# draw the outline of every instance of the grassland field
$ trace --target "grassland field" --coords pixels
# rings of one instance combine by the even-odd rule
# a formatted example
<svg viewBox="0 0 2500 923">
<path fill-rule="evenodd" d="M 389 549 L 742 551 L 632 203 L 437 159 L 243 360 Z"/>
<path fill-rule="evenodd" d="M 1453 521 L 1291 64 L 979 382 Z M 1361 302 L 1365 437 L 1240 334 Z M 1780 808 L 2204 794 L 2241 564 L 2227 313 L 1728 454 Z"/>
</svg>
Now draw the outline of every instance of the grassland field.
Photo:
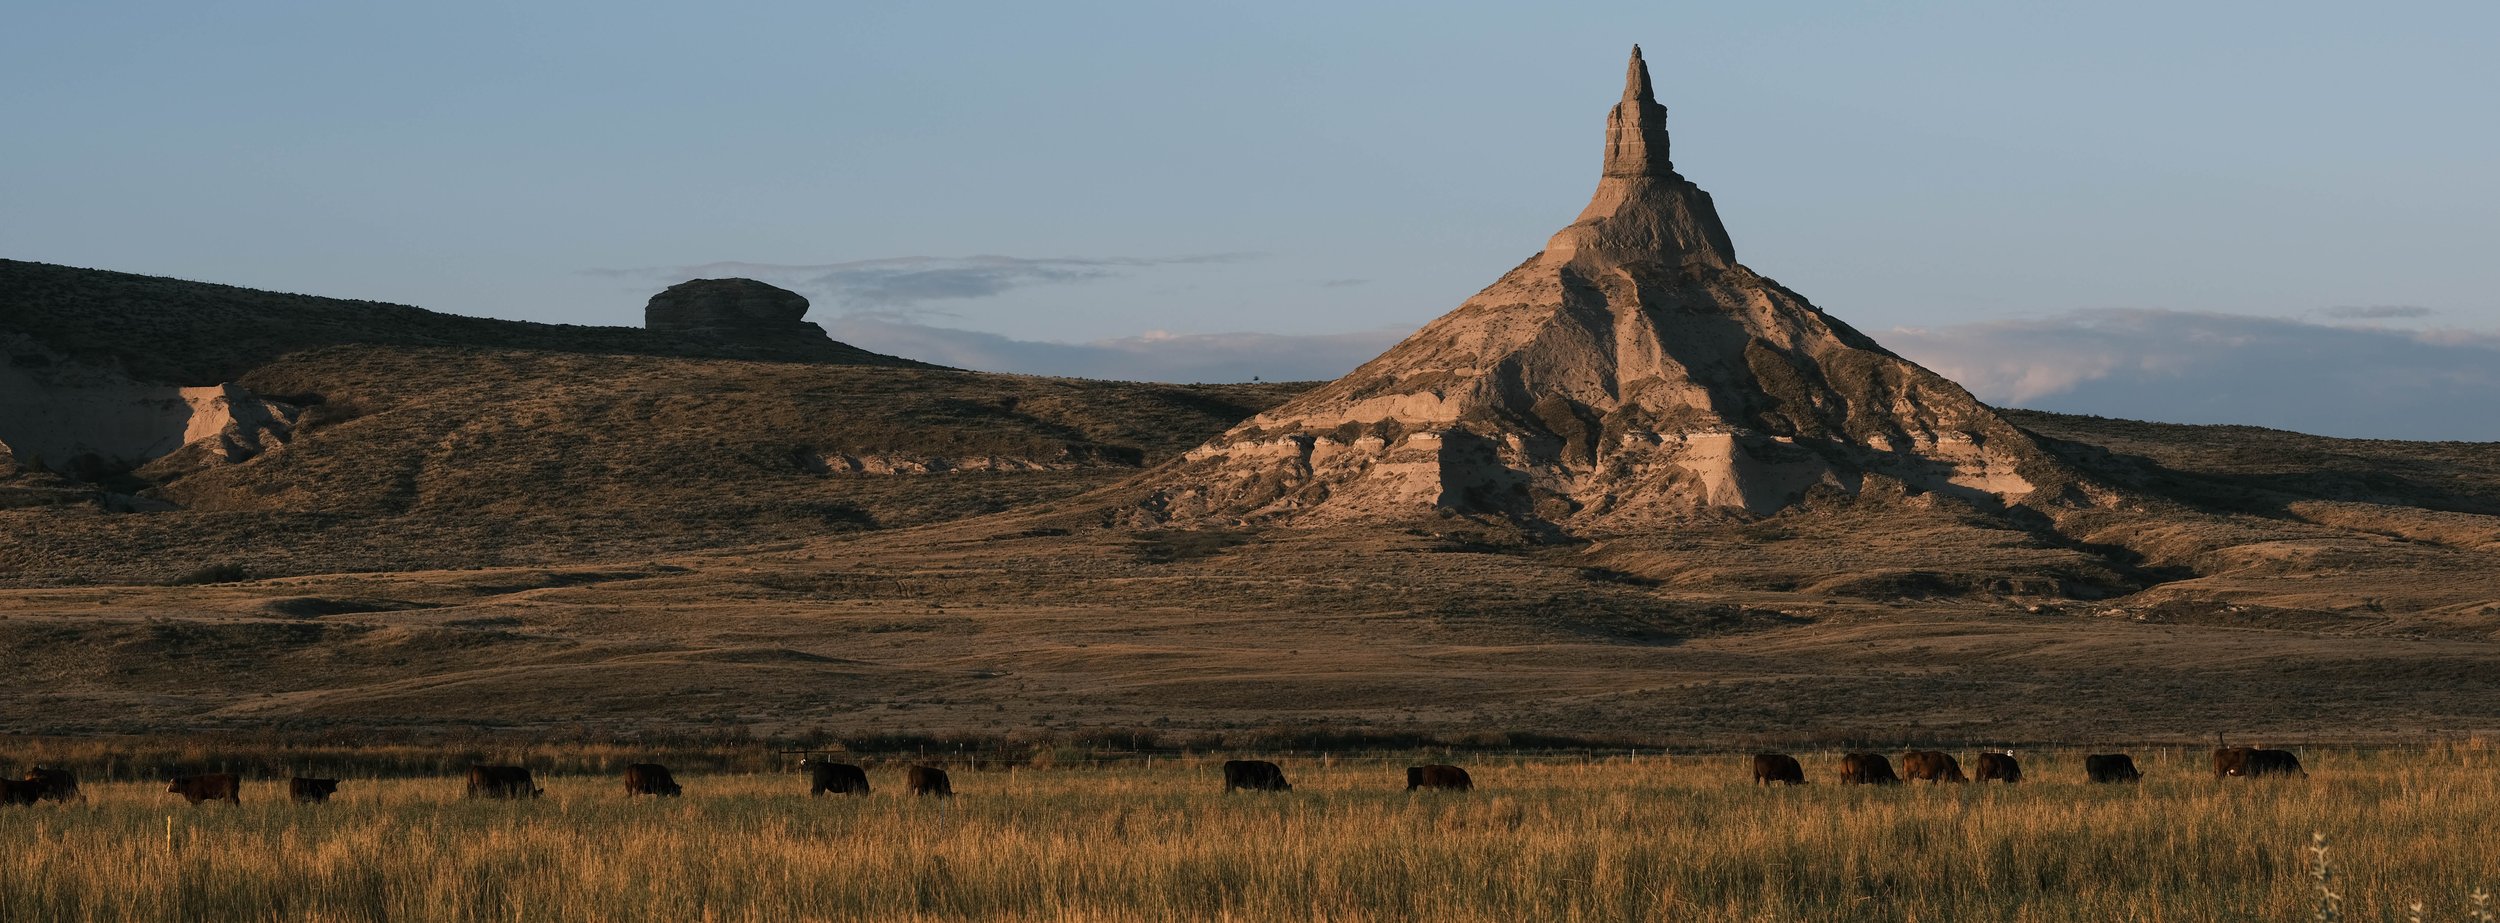
<svg viewBox="0 0 2500 923">
<path fill-rule="evenodd" d="M 2079 752 L 2025 752 L 2028 781 L 2018 785 L 1839 786 L 1829 780 L 1838 752 L 1800 753 L 1814 785 L 1755 788 L 1742 755 L 1555 760 L 1520 757 L 1463 759 L 1479 786 L 1473 793 L 1403 792 L 1403 765 L 1435 759 L 1282 760 L 1294 792 L 1222 794 L 1216 757 L 1075 768 L 955 769 L 955 799 L 917 799 L 900 793 L 899 764 L 872 766 L 873 796 L 809 798 L 798 774 L 680 774 L 686 797 L 627 799 L 615 775 L 547 775 L 540 801 L 464 801 L 457 777 L 349 779 L 329 805 L 288 804 L 282 779 L 247 778 L 242 805 L 186 806 L 160 782 L 90 782 L 84 802 L 0 809 L 0 920 L 541 921 L 832 920 L 1622 921 L 1639 920 L 2200 921 L 2313 919 L 2322 906 L 2311 837 L 2324 834 L 2339 920 L 2426 920 L 2477 920 L 2475 894 L 2500 888 L 2500 754 L 2476 744 L 2417 750 L 2304 750 L 2307 779 L 2215 781 L 2206 750 L 2135 751 L 2147 778 L 2139 785 L 2086 785 Z"/>
</svg>

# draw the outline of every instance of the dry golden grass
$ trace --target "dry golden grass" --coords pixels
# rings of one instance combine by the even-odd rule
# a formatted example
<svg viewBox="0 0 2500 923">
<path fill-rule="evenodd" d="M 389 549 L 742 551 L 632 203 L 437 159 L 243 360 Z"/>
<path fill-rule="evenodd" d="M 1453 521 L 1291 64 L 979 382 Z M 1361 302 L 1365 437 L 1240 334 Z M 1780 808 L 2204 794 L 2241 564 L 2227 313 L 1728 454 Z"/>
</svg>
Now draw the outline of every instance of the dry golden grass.
<svg viewBox="0 0 2500 923">
<path fill-rule="evenodd" d="M 2500 782 L 2489 750 L 2449 747 L 2430 751 L 2310 752 L 2308 780 L 2216 783 L 2200 750 L 2138 753 L 2149 777 L 2142 786 L 2084 786 L 2076 753 L 2027 753 L 2033 781 L 2017 786 L 1847 788 L 1825 782 L 1834 754 L 1801 754 L 1819 783 L 1796 789 L 1751 788 L 1739 756 L 1574 762 L 1477 762 L 1474 794 L 1404 794 L 1398 763 L 1287 761 L 1294 793 L 1221 795 L 1212 760 L 1119 768 L 957 773 L 957 799 L 901 797 L 892 768 L 872 770 L 876 796 L 809 800 L 794 775 L 687 776 L 685 799 L 626 801 L 611 777 L 552 777 L 540 803 L 464 803 L 456 779 L 351 781 L 331 806 L 295 807 L 269 782 L 249 785 L 243 806 L 187 808 L 154 784 L 98 784 L 86 804 L 0 810 L 0 837 L 14 857 L 0 868 L 0 920 L 1432 920 L 1436 921 L 1779 920 L 2282 920 L 2310 917 L 2318 901 L 2308 849 L 2313 831 L 2328 835 L 2343 920 L 2400 919 L 2419 900 L 2426 919 L 2464 919 L 2473 891 L 2500 884 Z"/>
</svg>

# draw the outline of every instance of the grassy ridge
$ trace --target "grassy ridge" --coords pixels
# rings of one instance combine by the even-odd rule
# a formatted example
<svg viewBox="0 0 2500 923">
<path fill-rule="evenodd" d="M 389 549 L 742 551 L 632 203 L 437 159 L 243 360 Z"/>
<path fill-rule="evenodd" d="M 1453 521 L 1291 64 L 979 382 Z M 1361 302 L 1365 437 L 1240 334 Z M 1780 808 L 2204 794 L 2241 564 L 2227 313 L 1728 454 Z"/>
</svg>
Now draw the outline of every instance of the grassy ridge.
<svg viewBox="0 0 2500 923">
<path fill-rule="evenodd" d="M 2079 753 L 2029 755 L 2034 781 L 2017 786 L 1753 789 L 1739 757 L 1474 764 L 1477 793 L 1405 795 L 1397 763 L 1288 763 L 1298 790 L 1286 795 L 1220 795 L 1212 763 L 1187 761 L 1109 770 L 960 772 L 952 801 L 910 800 L 887 770 L 874 797 L 809 800 L 791 775 L 687 776 L 684 800 L 626 802 L 612 777 L 553 777 L 541 803 L 463 803 L 452 779 L 350 781 L 338 803 L 314 809 L 284 804 L 278 785 L 250 785 L 242 807 L 184 808 L 155 784 L 101 784 L 86 804 L 0 811 L 0 837 L 16 858 L 0 866 L 0 918 L 15 921 L 189 919 L 385 920 L 1171 920 L 2278 920 L 2309 917 L 2318 900 L 2306 850 L 2313 830 L 2329 835 L 2344 919 L 2398 919 L 2418 899 L 2431 919 L 2464 919 L 2471 892 L 2500 883 L 2500 785 L 2488 750 L 2446 749 L 2424 752 L 2310 752 L 2307 781 L 2215 783 L 2200 752 L 2139 753 L 2150 780 L 2140 787 L 2081 785 Z M 1837 758 L 1801 753 L 1819 779 Z"/>
</svg>

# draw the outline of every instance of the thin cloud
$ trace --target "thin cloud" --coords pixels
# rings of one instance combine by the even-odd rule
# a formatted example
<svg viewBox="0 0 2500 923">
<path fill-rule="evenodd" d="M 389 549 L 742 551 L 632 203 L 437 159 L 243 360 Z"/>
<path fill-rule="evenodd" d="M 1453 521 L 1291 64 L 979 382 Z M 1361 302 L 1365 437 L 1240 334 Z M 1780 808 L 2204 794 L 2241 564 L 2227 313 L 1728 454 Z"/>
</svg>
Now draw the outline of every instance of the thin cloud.
<svg viewBox="0 0 2500 923">
<path fill-rule="evenodd" d="M 2373 305 L 2369 306 L 2339 306 L 2322 309 L 2319 313 L 2329 318 L 2366 320 L 2389 319 L 2415 319 L 2428 317 L 2436 313 L 2432 308 L 2408 305 Z"/>
<path fill-rule="evenodd" d="M 997 334 L 925 325 L 892 315 L 860 314 L 841 317 L 823 324 L 836 339 L 874 351 L 975 370 L 1136 381 L 1209 382 L 1334 379 L 1380 353 L 1412 331 L 1387 329 L 1316 335 L 1287 335 L 1252 333 L 1180 334 L 1156 332 L 1084 343 L 1058 343 L 1015 339 Z"/>
<path fill-rule="evenodd" d="M 2212 313 L 2150 310 L 2103 310 L 2052 317 L 1889 331 L 1881 338 L 1888 347 L 1968 387 L 1981 399 L 1995 404 L 2169 422 L 2249 424 L 2345 437 L 2500 441 L 2500 336 L 2478 331 L 2442 330 L 2422 331 Z"/>
<path fill-rule="evenodd" d="M 594 274 L 674 282 L 692 278 L 746 277 L 796 290 L 838 310 L 904 312 L 919 310 L 933 303 L 988 298 L 1029 286 L 1079 283 L 1120 277 L 1160 267 L 1234 262 L 1254 258 L 1256 254 L 1228 253 L 1159 257 L 1084 257 L 1032 258 L 992 255 L 961 257 L 910 256 L 814 264 L 779 264 L 729 261 L 687 266 L 590 271 Z"/>
</svg>

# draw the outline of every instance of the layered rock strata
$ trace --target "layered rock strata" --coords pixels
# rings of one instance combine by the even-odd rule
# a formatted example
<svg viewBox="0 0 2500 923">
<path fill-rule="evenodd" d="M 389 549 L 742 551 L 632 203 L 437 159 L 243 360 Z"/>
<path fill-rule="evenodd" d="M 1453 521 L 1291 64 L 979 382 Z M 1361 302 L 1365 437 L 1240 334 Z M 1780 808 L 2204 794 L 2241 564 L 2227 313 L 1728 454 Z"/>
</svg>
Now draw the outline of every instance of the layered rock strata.
<svg viewBox="0 0 2500 923">
<path fill-rule="evenodd" d="M 1452 311 L 1348 375 L 1235 427 L 1159 475 L 1141 514 L 1157 520 L 1322 520 L 1402 518 L 1439 511 L 1499 516 L 1580 530 L 1709 513 L 1768 515 L 1815 494 L 1946 494 L 1989 508 L 2066 494 L 2072 478 L 2028 437 L 1957 385 L 1897 355 L 1773 281 L 1740 264 L 1710 196 L 1671 166 L 1665 116 L 1636 47 L 1622 98 L 1609 114 L 1603 172 L 1590 204 L 1546 248 Z"/>
</svg>

